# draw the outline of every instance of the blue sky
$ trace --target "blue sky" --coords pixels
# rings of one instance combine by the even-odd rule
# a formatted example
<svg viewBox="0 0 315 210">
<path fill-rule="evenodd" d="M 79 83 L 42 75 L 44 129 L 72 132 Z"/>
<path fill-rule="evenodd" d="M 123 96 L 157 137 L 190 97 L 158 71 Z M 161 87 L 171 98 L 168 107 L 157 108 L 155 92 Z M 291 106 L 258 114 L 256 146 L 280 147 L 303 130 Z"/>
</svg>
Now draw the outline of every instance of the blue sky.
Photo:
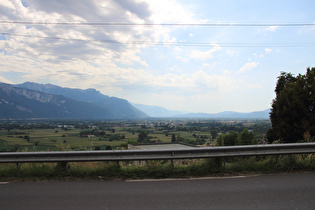
<svg viewBox="0 0 315 210">
<path fill-rule="evenodd" d="M 296 75 L 305 73 L 307 67 L 315 67 L 315 41 L 315 4 L 314 0 L 286 1 L 249 1 L 217 0 L 212 1 L 164 0 L 155 1 L 127 0 L 92 0 L 86 1 L 56 0 L 52 1 L 26 0 L 22 2 L 17 0 L 0 0 L 0 82 L 15 84 L 31 81 L 44 84 L 49 83 L 72 88 L 94 88 L 106 95 L 123 98 L 135 103 L 161 106 L 173 110 L 213 113 L 224 111 L 232 111 L 247 112 L 263 110 L 269 108 L 274 97 L 274 90 L 277 78 L 282 70 Z M 204 24 L 218 24 L 212 27 Z"/>
</svg>

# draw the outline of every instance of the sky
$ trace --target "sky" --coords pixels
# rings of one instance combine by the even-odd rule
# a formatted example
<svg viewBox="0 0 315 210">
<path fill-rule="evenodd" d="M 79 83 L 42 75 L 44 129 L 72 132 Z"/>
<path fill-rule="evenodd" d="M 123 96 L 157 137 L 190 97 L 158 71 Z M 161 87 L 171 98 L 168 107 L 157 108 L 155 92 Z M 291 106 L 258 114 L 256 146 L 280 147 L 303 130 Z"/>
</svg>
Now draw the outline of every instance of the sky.
<svg viewBox="0 0 315 210">
<path fill-rule="evenodd" d="M 140 104 L 161 106 L 171 110 L 194 112 L 215 113 L 226 111 L 248 112 L 265 110 L 270 107 L 275 95 L 274 91 L 277 79 L 281 71 L 290 72 L 295 75 L 305 74 L 307 67 L 315 67 L 315 0 L 254 0 L 157 0 L 53 0 L 49 1 L 35 0 L 0 0 L 0 82 L 12 84 L 20 84 L 27 81 L 45 84 L 52 84 L 64 87 L 85 89 L 94 88 L 106 95 L 122 98 L 134 103 Z"/>
</svg>

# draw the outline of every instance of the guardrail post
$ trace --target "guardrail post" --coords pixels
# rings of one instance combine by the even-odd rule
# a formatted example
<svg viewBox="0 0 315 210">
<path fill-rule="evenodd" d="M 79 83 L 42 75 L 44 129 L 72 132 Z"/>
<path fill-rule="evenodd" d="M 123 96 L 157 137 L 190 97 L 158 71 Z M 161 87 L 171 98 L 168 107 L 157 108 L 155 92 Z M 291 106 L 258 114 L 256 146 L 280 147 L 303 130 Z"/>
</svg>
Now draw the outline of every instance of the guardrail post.
<svg viewBox="0 0 315 210">
<path fill-rule="evenodd" d="M 172 157 L 171 162 L 171 166 L 173 169 L 174 165 L 174 162 Z M 174 152 L 171 152 L 171 156 L 174 157 L 175 156 Z"/>
<path fill-rule="evenodd" d="M 16 163 L 17 168 L 19 171 L 21 167 L 21 163 Z"/>
</svg>

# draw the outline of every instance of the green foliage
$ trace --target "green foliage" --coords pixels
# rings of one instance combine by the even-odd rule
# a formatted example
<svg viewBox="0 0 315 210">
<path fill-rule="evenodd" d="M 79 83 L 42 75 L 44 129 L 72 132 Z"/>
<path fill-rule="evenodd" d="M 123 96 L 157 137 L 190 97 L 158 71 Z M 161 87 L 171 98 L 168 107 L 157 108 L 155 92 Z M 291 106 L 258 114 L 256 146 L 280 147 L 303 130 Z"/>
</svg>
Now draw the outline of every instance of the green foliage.
<svg viewBox="0 0 315 210">
<path fill-rule="evenodd" d="M 176 135 L 174 134 L 172 134 L 172 137 L 171 142 L 174 143 L 176 142 Z"/>
<path fill-rule="evenodd" d="M 282 72 L 278 79 L 278 81 L 275 89 L 276 97 L 272 104 L 272 110 L 270 116 L 272 127 L 267 133 L 268 142 L 272 142 L 279 139 L 285 142 L 296 142 L 303 139 L 305 133 L 310 133 L 311 138 L 315 136 L 315 68 L 308 68 L 305 75 L 299 75 L 296 77 L 289 73 Z"/>
<path fill-rule="evenodd" d="M 219 137 L 217 137 L 217 144 L 215 145 L 220 146 L 233 146 L 237 144 L 238 140 L 238 133 L 236 132 L 231 132 L 233 133 L 223 134 L 219 135 Z"/>
<path fill-rule="evenodd" d="M 222 134 L 217 137 L 216 146 L 224 146 L 224 134 Z"/>
<path fill-rule="evenodd" d="M 26 134 L 23 138 L 25 139 L 29 142 L 30 141 L 30 137 L 27 135 Z"/>
<path fill-rule="evenodd" d="M 233 133 L 226 134 L 224 137 L 224 146 L 233 146 L 237 144 L 238 138 L 238 133 L 236 132 L 231 132 Z"/>
<path fill-rule="evenodd" d="M 210 131 L 212 138 L 212 139 L 216 139 L 218 135 L 218 131 L 215 129 L 214 129 Z"/>
<path fill-rule="evenodd" d="M 144 143 L 148 142 L 149 138 L 148 135 L 148 131 L 146 130 L 141 130 L 139 134 L 138 135 L 138 140 L 140 143 Z"/>
<path fill-rule="evenodd" d="M 253 133 L 248 131 L 248 130 L 246 127 L 241 133 L 239 136 L 237 132 L 233 132 L 226 134 L 222 134 L 217 137 L 217 141 L 216 146 L 225 146 L 244 145 L 248 145 L 257 144 L 257 141 Z"/>
<path fill-rule="evenodd" d="M 239 145 L 251 145 L 257 143 L 255 140 L 254 134 L 253 133 L 248 131 L 249 130 L 245 128 L 241 133 L 240 136 L 239 141 Z"/>
</svg>

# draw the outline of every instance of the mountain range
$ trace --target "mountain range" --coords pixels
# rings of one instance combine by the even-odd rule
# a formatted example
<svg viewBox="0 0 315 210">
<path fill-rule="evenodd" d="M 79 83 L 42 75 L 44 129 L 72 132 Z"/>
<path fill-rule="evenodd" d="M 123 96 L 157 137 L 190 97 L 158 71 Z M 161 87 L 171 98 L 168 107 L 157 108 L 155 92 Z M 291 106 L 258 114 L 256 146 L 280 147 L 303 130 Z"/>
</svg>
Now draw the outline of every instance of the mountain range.
<svg viewBox="0 0 315 210">
<path fill-rule="evenodd" d="M 269 109 L 267 109 L 263 111 L 258 111 L 246 113 L 235 112 L 229 111 L 222 112 L 214 114 L 202 113 L 191 113 L 183 114 L 176 117 L 189 118 L 203 118 L 222 119 L 269 119 L 269 114 L 271 110 Z"/>
<path fill-rule="evenodd" d="M 147 118 L 151 117 L 156 118 L 166 117 L 181 118 L 201 118 L 224 119 L 268 119 L 269 115 L 270 109 L 258 112 L 245 113 L 233 112 L 223 112 L 215 114 L 199 113 L 183 113 L 179 111 L 169 110 L 163 107 L 138 104 L 131 103 L 124 99 L 106 96 L 94 89 L 85 89 L 87 90 L 66 88 L 50 84 L 41 84 L 30 82 L 26 82 L 22 84 L 12 85 L 0 83 L 0 119 L 6 119 L 10 118 L 17 119 L 35 118 L 52 119 L 132 119 Z"/>
<path fill-rule="evenodd" d="M 142 118 L 147 118 L 149 116 L 132 106 L 126 100 L 113 97 L 108 97 L 93 89 L 84 90 L 76 89 L 64 88 L 57 86 L 48 84 L 48 85 L 27 82 L 19 85 L 0 84 L 0 119 L 9 118 L 19 119 L 32 118 L 55 119 L 119 119 Z"/>
</svg>

